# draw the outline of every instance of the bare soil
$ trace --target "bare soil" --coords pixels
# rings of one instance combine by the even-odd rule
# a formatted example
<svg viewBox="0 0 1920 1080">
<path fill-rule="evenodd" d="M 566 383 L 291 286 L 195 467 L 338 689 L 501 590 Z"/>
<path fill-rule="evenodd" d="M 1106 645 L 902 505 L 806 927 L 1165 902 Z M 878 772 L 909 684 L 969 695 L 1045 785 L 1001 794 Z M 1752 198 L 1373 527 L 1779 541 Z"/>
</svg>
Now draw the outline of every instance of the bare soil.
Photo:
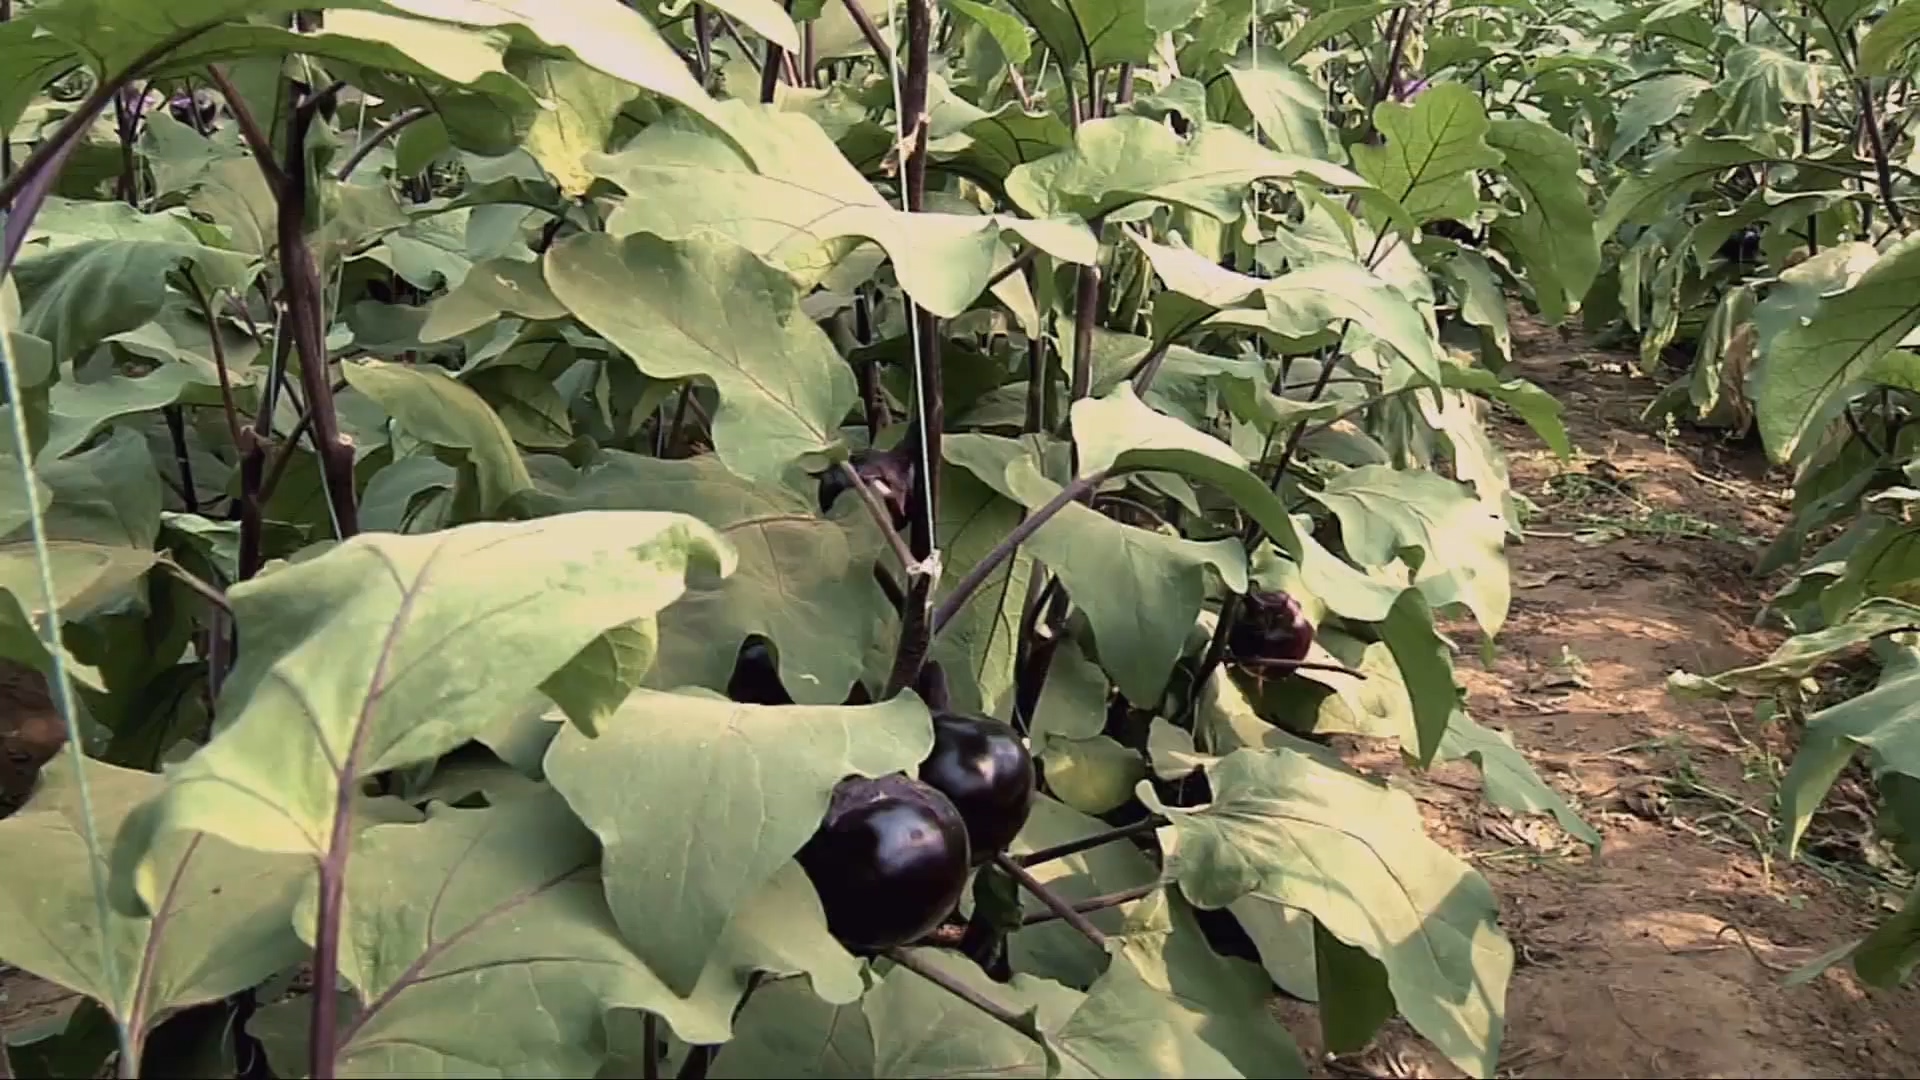
<svg viewBox="0 0 1920 1080">
<path fill-rule="evenodd" d="M 1516 598 L 1493 665 L 1483 668 L 1471 626 L 1451 626 L 1473 713 L 1482 723 L 1508 731 L 1539 770 L 1605 837 L 1599 858 L 1540 819 L 1516 818 L 1483 803 L 1473 767 L 1454 763 L 1417 777 L 1398 769 L 1391 752 L 1352 747 L 1416 794 L 1435 836 L 1479 866 L 1502 899 L 1502 922 L 1517 947 L 1500 1075 L 1518 1077 L 1920 1077 L 1920 990 L 1867 991 L 1842 967 L 1799 987 L 1784 987 L 1781 974 L 1870 927 L 1890 893 L 1866 859 L 1870 803 L 1858 784 L 1843 785 L 1810 844 L 1819 861 L 1786 865 L 1769 860 L 1776 788 L 1794 733 L 1756 720 L 1748 706 L 1688 705 L 1667 696 L 1663 679 L 1675 668 L 1707 672 L 1762 656 L 1780 637 L 1751 623 L 1768 586 L 1747 571 L 1785 517 L 1786 494 L 1757 451 L 1701 432 L 1651 432 L 1639 417 L 1656 384 L 1632 374 L 1631 360 L 1516 318 L 1517 370 L 1562 400 L 1579 455 L 1569 463 L 1551 456 L 1516 417 L 1498 415 L 1491 427 L 1510 458 L 1515 487 L 1536 503 L 1525 541 L 1510 548 Z M 13 809 L 60 742 L 59 725 L 35 681 L 0 667 L 0 816 Z M 1317 1061 L 1327 1076 L 1456 1076 L 1460 1074 L 1398 1022 L 1360 1053 Z M 60 1007 L 64 994 L 0 965 L 0 1030 L 36 1022 Z M 1316 1031 L 1310 1011 L 1288 1009 L 1290 1024 L 1310 1048 Z"/>
</svg>

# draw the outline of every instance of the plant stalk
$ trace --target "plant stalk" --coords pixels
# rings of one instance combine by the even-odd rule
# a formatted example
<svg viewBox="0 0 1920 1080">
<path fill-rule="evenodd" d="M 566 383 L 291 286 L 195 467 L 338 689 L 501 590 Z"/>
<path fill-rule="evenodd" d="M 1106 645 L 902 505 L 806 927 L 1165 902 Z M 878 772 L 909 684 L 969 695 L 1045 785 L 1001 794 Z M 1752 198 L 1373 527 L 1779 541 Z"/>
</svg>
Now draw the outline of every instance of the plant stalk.
<svg viewBox="0 0 1920 1080">
<path fill-rule="evenodd" d="M 919 975 L 1017 1032 L 1038 1042 L 1042 1039 L 1041 1034 L 1023 1015 L 992 1000 L 973 988 L 955 979 L 947 973 L 921 959 L 913 949 L 896 947 L 884 954 L 895 963 Z"/>
<path fill-rule="evenodd" d="M 892 48 L 862 4 L 860 0 L 843 0 L 843 4 L 853 22 L 874 52 L 880 64 L 891 70 L 894 60 Z"/>
<path fill-rule="evenodd" d="M 1162 888 L 1162 882 L 1156 881 L 1124 890 L 1097 896 L 1070 904 L 1072 910 L 1083 915 L 1114 907 L 1146 897 Z M 1061 915 L 1051 910 L 1027 914 L 1022 921 L 1022 926 L 1031 926 L 1057 920 Z"/>
<path fill-rule="evenodd" d="M 1025 867 L 1003 852 L 996 856 L 996 865 L 1015 879 L 1018 884 L 1039 899 L 1056 915 L 1098 947 L 1105 948 L 1107 936 L 1071 904 L 1038 879 Z"/>
<path fill-rule="evenodd" d="M 1082 477 L 1067 485 L 1047 503 L 1030 513 L 989 551 L 955 586 L 935 610 L 932 619 L 933 633 L 937 636 L 999 567 L 1011 557 L 1018 546 L 1068 505 L 1089 494 L 1114 474 L 1108 470 L 1100 470 Z"/>
<path fill-rule="evenodd" d="M 308 178 L 305 155 L 307 137 L 320 106 L 335 91 L 331 88 L 309 96 L 296 107 L 289 130 L 277 218 L 282 284 L 286 299 L 286 323 L 300 360 L 300 379 L 310 420 L 310 439 L 319 464 L 338 539 L 346 540 L 358 534 L 353 451 L 341 433 L 328 372 L 324 322 L 324 289 L 306 233 Z"/>
<path fill-rule="evenodd" d="M 1126 825 L 1113 828 L 1016 857 L 1016 861 L 1023 866 L 1030 867 L 1063 858 L 1110 843 L 1157 830 L 1169 823 L 1167 819 L 1156 815 Z"/>
<path fill-rule="evenodd" d="M 372 151 L 410 125 L 431 115 L 431 111 L 422 105 L 405 109 L 390 118 L 355 147 L 336 172 L 335 177 L 340 182 L 347 182 L 354 171 Z"/>
<path fill-rule="evenodd" d="M 883 700 L 914 684 L 929 651 L 935 630 L 933 599 L 939 568 L 927 565 L 936 551 L 944 405 L 939 327 L 933 316 L 915 303 L 908 302 L 909 329 L 915 336 L 916 471 L 911 506 L 910 548 L 916 562 L 908 565 L 907 599 L 903 609 L 901 632 Z M 928 150 L 926 117 L 933 15 L 933 0 L 907 0 L 906 70 L 902 80 L 899 141 L 905 209 L 910 213 L 924 212 Z"/>
</svg>

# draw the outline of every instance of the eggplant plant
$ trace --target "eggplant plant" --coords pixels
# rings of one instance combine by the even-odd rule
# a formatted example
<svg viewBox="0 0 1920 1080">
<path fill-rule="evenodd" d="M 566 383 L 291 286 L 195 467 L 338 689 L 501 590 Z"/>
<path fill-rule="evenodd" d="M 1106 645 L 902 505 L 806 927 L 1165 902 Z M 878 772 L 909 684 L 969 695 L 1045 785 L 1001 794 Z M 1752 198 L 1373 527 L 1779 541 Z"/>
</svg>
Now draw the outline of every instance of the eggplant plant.
<svg viewBox="0 0 1920 1080">
<path fill-rule="evenodd" d="M 1391 741 L 1411 767 L 1471 760 L 1492 802 L 1600 840 L 1501 734 L 1474 723 L 1454 673 L 1455 633 L 1492 643 L 1508 613 L 1517 506 L 1485 419 L 1506 410 L 1568 454 L 1555 401 L 1509 372 L 1508 293 L 1554 323 L 1574 313 L 1602 266 L 1588 155 L 1524 89 L 1494 95 L 1445 43 L 1522 48 L 1551 23 L 1442 3 L 1141 5 L 1098 0 L 711 1 L 631 7 L 616 0 L 36 0 L 1 23 L 0 337 L 10 441 L 0 513 L 0 657 L 50 681 L 71 736 L 23 810 L 0 823 L 0 958 L 87 997 L 81 1010 L 0 1043 L 15 1075 L 541 1076 L 1304 1075 L 1299 1049 L 1270 1007 L 1275 991 L 1316 1003 L 1324 1046 L 1354 1050 L 1396 1013 L 1469 1075 L 1494 1074 L 1513 954 L 1487 880 L 1425 834 L 1412 798 L 1343 760 L 1329 735 Z"/>
</svg>

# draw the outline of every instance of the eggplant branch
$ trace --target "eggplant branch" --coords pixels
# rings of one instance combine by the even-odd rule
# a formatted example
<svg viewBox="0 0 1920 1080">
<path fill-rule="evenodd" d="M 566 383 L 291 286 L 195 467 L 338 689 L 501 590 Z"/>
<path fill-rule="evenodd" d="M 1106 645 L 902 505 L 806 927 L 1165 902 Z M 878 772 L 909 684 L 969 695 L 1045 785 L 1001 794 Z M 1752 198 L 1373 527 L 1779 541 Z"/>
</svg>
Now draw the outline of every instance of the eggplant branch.
<svg viewBox="0 0 1920 1080">
<path fill-rule="evenodd" d="M 939 574 L 935 557 L 944 411 L 939 327 L 934 317 L 917 304 L 908 303 L 909 331 L 916 335 L 915 363 L 917 434 L 915 483 L 911 501 L 911 550 L 915 561 L 908 564 L 908 594 L 893 664 L 883 699 L 915 683 L 936 632 L 932 598 Z M 912 213 L 924 212 L 928 148 L 926 119 L 933 12 L 933 0 L 907 0 L 906 68 L 901 88 L 898 142 L 903 158 L 901 173 L 906 211 Z"/>
<path fill-rule="evenodd" d="M 1111 843 L 1157 830 L 1170 823 L 1166 818 L 1154 815 L 1126 825 L 1113 828 L 1050 847 L 1037 850 L 1014 858 L 1021 865 L 1027 867 L 1039 865 Z"/>
<path fill-rule="evenodd" d="M 415 106 L 403 110 L 385 122 L 355 147 L 336 172 L 335 177 L 340 183 L 348 181 L 355 169 L 376 149 L 408 126 L 432 114 L 425 106 Z"/>
<path fill-rule="evenodd" d="M 925 961 L 912 949 L 895 947 L 884 954 L 895 963 L 919 975 L 996 1020 L 1027 1037 L 1039 1042 L 1044 1039 L 1037 1028 L 1026 1016 L 996 1002 L 937 967 Z"/>
<path fill-rule="evenodd" d="M 340 83 L 308 96 L 296 106 L 289 128 L 278 208 L 277 231 L 282 285 L 286 303 L 286 328 L 298 354 L 310 439 L 319 465 L 338 538 L 345 540 L 358 534 L 353 449 L 340 430 L 328 368 L 324 323 L 324 287 L 305 231 L 309 193 L 305 150 L 308 134 L 322 104 L 339 91 Z"/>
<path fill-rule="evenodd" d="M 995 859 L 996 865 L 1015 879 L 1018 884 L 1039 899 L 1057 916 L 1066 922 L 1095 945 L 1104 949 L 1108 937 L 1070 903 L 1038 879 L 1025 867 L 1002 851 Z"/>
<path fill-rule="evenodd" d="M 1114 473 L 1108 470 L 1100 470 L 1082 477 L 1067 485 L 1047 503 L 1030 513 L 989 551 L 960 581 L 934 611 L 932 622 L 933 632 L 936 636 L 952 620 L 979 589 L 1025 540 L 1068 505 L 1089 494 Z"/>
<path fill-rule="evenodd" d="M 1071 904 L 1071 909 L 1082 915 L 1114 907 L 1143 898 L 1157 891 L 1163 886 L 1158 880 L 1131 888 L 1097 896 Z M 1057 920 L 1062 916 L 1051 910 L 1028 914 L 1023 918 L 1022 926 L 1030 926 Z"/>
</svg>

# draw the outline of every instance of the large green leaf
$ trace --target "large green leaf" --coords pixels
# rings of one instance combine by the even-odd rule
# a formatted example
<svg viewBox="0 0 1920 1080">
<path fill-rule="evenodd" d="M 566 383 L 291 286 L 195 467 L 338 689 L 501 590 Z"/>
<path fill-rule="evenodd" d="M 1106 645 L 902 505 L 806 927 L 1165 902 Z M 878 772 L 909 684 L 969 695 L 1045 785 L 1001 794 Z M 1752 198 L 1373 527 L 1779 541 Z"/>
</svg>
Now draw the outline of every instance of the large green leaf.
<svg viewBox="0 0 1920 1080">
<path fill-rule="evenodd" d="M 1617 161 L 1640 142 L 1652 129 L 1677 117 L 1703 92 L 1712 87 L 1709 82 L 1694 75 L 1676 72 L 1660 75 L 1637 82 L 1615 116 L 1615 133 L 1607 155 L 1609 161 Z"/>
<path fill-rule="evenodd" d="M 1065 588 L 1091 622 L 1102 665 L 1131 701 L 1157 702 L 1183 649 L 1189 628 L 1209 592 L 1210 575 L 1217 575 L 1236 593 L 1246 590 L 1244 551 L 1233 541 L 1196 542 L 1122 524 L 1079 503 L 1070 503 L 1031 536 L 1026 547 L 1060 577 Z M 969 433 L 952 437 L 942 443 L 946 457 L 1032 511 L 1050 502 L 1062 490 L 1015 441 Z"/>
<path fill-rule="evenodd" d="M 1163 245 L 1132 236 L 1168 289 L 1208 309 L 1238 308 L 1257 295 L 1264 305 L 1266 325 L 1279 335 L 1302 339 L 1351 321 L 1360 331 L 1388 344 L 1434 385 L 1440 382 L 1443 356 L 1422 315 L 1396 287 L 1357 262 L 1326 261 L 1272 278 L 1256 278 L 1221 267 L 1190 249 Z"/>
<path fill-rule="evenodd" d="M 1772 47 L 1748 44 L 1733 47 L 1723 58 L 1726 76 L 1715 89 L 1723 104 L 1721 120 L 1729 131 L 1760 131 L 1781 124 L 1788 105 L 1813 105 L 1820 102 L 1827 84 L 1840 74 L 1836 67 L 1796 58 Z"/>
<path fill-rule="evenodd" d="M 427 306 L 428 317 L 419 332 L 420 341 L 429 343 L 453 339 L 483 327 L 505 315 L 516 315 L 534 321 L 559 319 L 567 314 L 567 308 L 554 297 L 546 282 L 539 263 L 503 258 L 476 264 L 458 284 Z"/>
<path fill-rule="evenodd" d="M 101 239 L 63 245 L 41 255 L 25 248 L 13 269 L 23 305 L 20 329 L 43 338 L 52 345 L 56 362 L 74 359 L 112 335 L 138 327 L 157 316 L 167 296 L 166 276 L 180 265 L 206 266 L 204 273 L 218 281 L 237 281 L 245 274 L 246 257 L 187 241 L 125 240 Z"/>
<path fill-rule="evenodd" d="M 1628 177 L 1615 188 L 1596 226 L 1596 236 L 1602 240 L 1610 239 L 1622 223 L 1650 223 L 1666 211 L 1669 202 L 1678 196 L 1691 193 L 1732 167 L 1769 160 L 1769 155 L 1739 138 L 1696 138 L 1655 158 L 1646 172 Z"/>
<path fill-rule="evenodd" d="M 663 690 L 693 685 L 724 691 L 733 668 L 738 644 L 753 633 L 775 642 L 782 681 L 797 703 L 825 705 L 843 701 L 893 612 L 870 570 L 884 543 L 863 508 L 837 505 L 834 519 L 823 518 L 810 498 L 783 487 L 753 483 L 728 472 L 712 454 L 683 460 L 665 460 L 608 450 L 591 462 L 559 502 L 566 509 L 667 511 L 698 517 L 728 539 L 738 556 L 738 569 L 722 581 L 698 581 L 660 616 L 662 638 L 648 683 Z"/>
<path fill-rule="evenodd" d="M 1920 0 L 1901 0 L 1877 20 L 1859 44 L 1859 67 L 1864 74 L 1875 75 L 1892 74 L 1900 67 L 1915 44 L 1920 42 Z"/>
<path fill-rule="evenodd" d="M 823 129 L 807 114 L 731 101 L 724 106 L 740 151 L 708 132 L 666 122 L 649 127 L 615 155 L 596 155 L 589 167 L 632 193 L 608 219 L 607 230 L 616 237 L 645 231 L 674 241 L 703 233 L 726 237 L 792 274 L 803 291 L 815 285 L 863 239 L 879 244 L 893 261 L 901 286 L 921 305 L 941 317 L 958 316 L 981 295 L 993 273 L 1004 231 L 1014 233 L 1059 259 L 1091 263 L 1098 252 L 1094 236 L 1076 219 L 1037 221 L 1001 215 L 942 213 L 907 214 L 889 203 L 843 155 Z"/>
<path fill-rule="evenodd" d="M 1339 474 L 1311 495 L 1339 517 L 1346 553 L 1364 567 L 1385 567 L 1402 558 L 1419 563 L 1413 581 L 1437 608 L 1458 602 L 1467 606 L 1488 635 L 1497 633 L 1505 621 L 1512 587 L 1503 551 L 1505 522 L 1453 481 L 1433 472 L 1402 472 L 1383 465 L 1368 465 Z"/>
<path fill-rule="evenodd" d="M 1020 620 L 1034 566 L 1033 556 L 1022 547 L 985 581 L 973 598 L 943 629 L 934 646 L 933 658 L 941 662 L 948 676 L 955 708 L 992 712 L 1014 687 Z M 1025 508 L 950 462 L 941 471 L 938 537 L 944 565 L 942 598 L 1017 526 Z"/>
<path fill-rule="evenodd" d="M 1375 125 L 1386 138 L 1385 146 L 1357 145 L 1352 150 L 1356 170 L 1387 196 L 1397 201 L 1418 224 L 1439 219 L 1465 220 L 1480 206 L 1474 171 L 1501 165 L 1501 154 L 1487 142 L 1490 125 L 1484 108 L 1474 91 L 1462 83 L 1441 83 L 1426 90 L 1410 104 L 1384 101 L 1374 107 Z"/>
<path fill-rule="evenodd" d="M 732 1015 L 754 966 L 787 971 L 763 946 L 768 901 L 794 902 L 793 873 L 780 874 L 776 888 L 755 897 L 689 995 L 674 994 L 623 940 L 597 874 L 598 844 L 551 789 L 537 788 L 483 809 L 457 809 L 434 803 L 424 823 L 374 825 L 357 840 L 355 856 L 372 865 L 407 866 L 407 874 L 358 873 L 349 877 L 346 905 L 353 931 L 343 935 L 340 969 L 359 997 L 338 1037 L 339 1076 L 447 1076 L 487 1074 L 562 1078 L 590 1075 L 604 1054 L 603 1018 L 611 1008 L 643 1009 L 661 1015 L 681 1038 L 695 1042 L 723 1042 L 730 1033 Z M 262 1021 L 270 1027 L 300 1028 L 312 1006 L 301 996 L 266 1011 Z M 312 936 L 318 900 L 311 889 L 298 912 L 303 933 Z M 850 975 L 854 960 L 839 952 Z"/>
<path fill-rule="evenodd" d="M 1333 936 L 1381 960 L 1400 1010 L 1417 1030 L 1470 1075 L 1491 1076 L 1498 1056 L 1506 988 L 1513 961 L 1513 948 L 1496 924 L 1497 903 L 1484 878 L 1427 837 L 1412 798 L 1290 749 L 1239 749 L 1218 760 L 1208 771 L 1214 798 L 1205 808 L 1154 807 L 1173 822 L 1167 866 L 1186 896 L 1201 908 L 1222 908 L 1250 894 L 1309 911 Z"/>
<path fill-rule="evenodd" d="M 622 239 L 585 232 L 555 246 L 546 254 L 545 273 L 556 297 L 580 319 L 627 355 L 643 373 L 658 379 L 705 378 L 717 387 L 721 401 L 712 422 L 717 453 L 730 470 L 753 481 L 777 483 L 789 465 L 808 453 L 830 450 L 840 442 L 839 425 L 858 399 L 853 372 L 839 357 L 825 333 L 800 309 L 798 292 L 787 276 L 733 242 L 703 234 L 676 242 L 643 232 Z"/>
<path fill-rule="evenodd" d="M 1227 223 L 1239 218 L 1246 189 L 1256 180 L 1306 180 L 1326 187 L 1352 189 L 1369 186 L 1362 178 L 1337 164 L 1271 151 L 1236 129 L 1220 125 L 1201 124 L 1190 138 L 1182 139 L 1163 123 L 1137 116 L 1117 116 L 1082 123 L 1076 134 L 1073 148 L 1015 168 L 1005 181 L 1008 197 L 1036 218 L 1070 214 L 1089 219 L 1146 199 L 1190 208 Z"/>
<path fill-rule="evenodd" d="M 1815 419 L 1824 415 L 1831 397 L 1904 339 L 1920 322 L 1920 233 L 1900 240 L 1845 290 L 1822 295 L 1810 316 L 1787 326 L 1768 342 L 1752 373 L 1755 419 L 1770 456 L 1777 461 L 1797 460 L 1803 441 L 1812 435 Z"/>
<path fill-rule="evenodd" d="M 1513 247 L 1530 278 L 1543 316 L 1551 325 L 1564 319 L 1571 306 L 1585 296 L 1600 266 L 1600 252 L 1594 233 L 1594 217 L 1585 197 L 1586 186 L 1580 177 L 1581 155 L 1572 139 L 1544 123 L 1525 119 L 1503 119 L 1493 122 L 1486 141 L 1503 155 L 1505 175 L 1525 203 L 1520 213 L 1497 220 L 1493 229 Z"/>
<path fill-rule="evenodd" d="M 301 959 L 304 950 L 290 923 L 298 879 L 311 869 L 306 860 L 248 852 L 206 834 L 176 835 L 154 849 L 154 865 L 163 883 L 150 916 L 110 915 L 101 927 L 87 838 L 90 829 L 103 847 L 110 847 L 128 813 L 162 789 L 162 777 L 84 758 L 92 817 L 85 816 L 75 775 L 76 753 L 70 746 L 47 765 L 33 799 L 0 825 L 0 862 L 13 869 L 0 880 L 0 959 L 97 1000 L 130 1033 L 136 1049 L 155 1024 L 173 1011 L 244 990 Z"/>
<path fill-rule="evenodd" d="M 1009 0 L 1010 5 L 1038 32 L 1041 40 L 1067 65 L 1091 65 L 1095 69 L 1121 63 L 1148 64 L 1152 59 L 1152 49 L 1159 32 L 1177 29 L 1200 8 L 1197 0 L 1156 0 L 1152 2 L 1131 2 L 1127 0 Z M 1184 11 L 1185 19 L 1174 13 Z"/>
<path fill-rule="evenodd" d="M 344 364 L 341 369 L 349 385 L 378 404 L 409 435 L 430 445 L 464 451 L 475 467 L 479 481 L 480 513 L 491 514 L 510 496 L 534 485 L 507 427 L 489 404 L 474 390 L 437 367 L 368 360 Z"/>
<path fill-rule="evenodd" d="M 177 831 L 204 831 L 256 850 L 343 858 L 348 829 L 341 816 L 366 776 L 433 759 L 510 714 L 546 679 L 604 632 L 653 615 L 681 594 L 686 573 L 701 563 L 730 573 L 735 559 L 729 546 L 707 527 L 683 515 L 588 512 L 524 523 L 471 525 L 427 535 L 362 534 L 318 556 L 233 587 L 228 594 L 239 632 L 248 642 L 222 693 L 223 713 L 214 739 L 170 774 L 166 792 L 131 816 L 116 845 L 113 868 L 115 905 L 129 912 L 152 909 L 161 888 L 155 852 L 162 838 Z"/>
<path fill-rule="evenodd" d="M 636 87 L 578 62 L 566 60 L 535 61 L 521 75 L 531 89 L 552 104 L 536 115 L 523 141 L 524 149 L 537 160 L 567 198 L 581 198 L 591 187 L 596 176 L 587 164 L 590 156 L 604 152 L 621 110 L 637 93 Z"/>
<path fill-rule="evenodd" d="M 151 549 L 81 541 L 53 540 L 48 542 L 49 568 L 54 587 L 54 605 L 63 623 L 81 620 L 124 601 L 159 559 Z M 12 539 L 0 543 L 0 658 L 21 662 L 50 675 L 52 660 L 38 626 L 49 616 L 36 550 L 30 540 Z M 68 661 L 74 679 L 99 689 L 99 675 L 91 668 Z"/>
<path fill-rule="evenodd" d="M 1236 64 L 1226 68 L 1234 86 L 1247 108 L 1255 125 L 1279 152 L 1329 160 L 1338 159 L 1336 136 L 1326 118 L 1328 105 L 1325 91 L 1294 66 L 1256 66 Z M 1364 10 L 1364 5 L 1344 10 Z"/>
<path fill-rule="evenodd" d="M 797 852 L 820 824 L 836 782 L 853 773 L 871 777 L 914 768 L 932 747 L 932 728 L 925 706 L 910 693 L 870 706 L 765 706 L 736 704 L 714 694 L 640 691 L 631 696 L 600 738 L 590 738 L 569 727 L 547 752 L 546 772 L 576 812 L 602 839 L 608 900 L 626 938 L 677 993 L 691 993 L 734 914 Z M 825 934 L 824 917 L 815 912 L 792 929 Z"/>
</svg>

